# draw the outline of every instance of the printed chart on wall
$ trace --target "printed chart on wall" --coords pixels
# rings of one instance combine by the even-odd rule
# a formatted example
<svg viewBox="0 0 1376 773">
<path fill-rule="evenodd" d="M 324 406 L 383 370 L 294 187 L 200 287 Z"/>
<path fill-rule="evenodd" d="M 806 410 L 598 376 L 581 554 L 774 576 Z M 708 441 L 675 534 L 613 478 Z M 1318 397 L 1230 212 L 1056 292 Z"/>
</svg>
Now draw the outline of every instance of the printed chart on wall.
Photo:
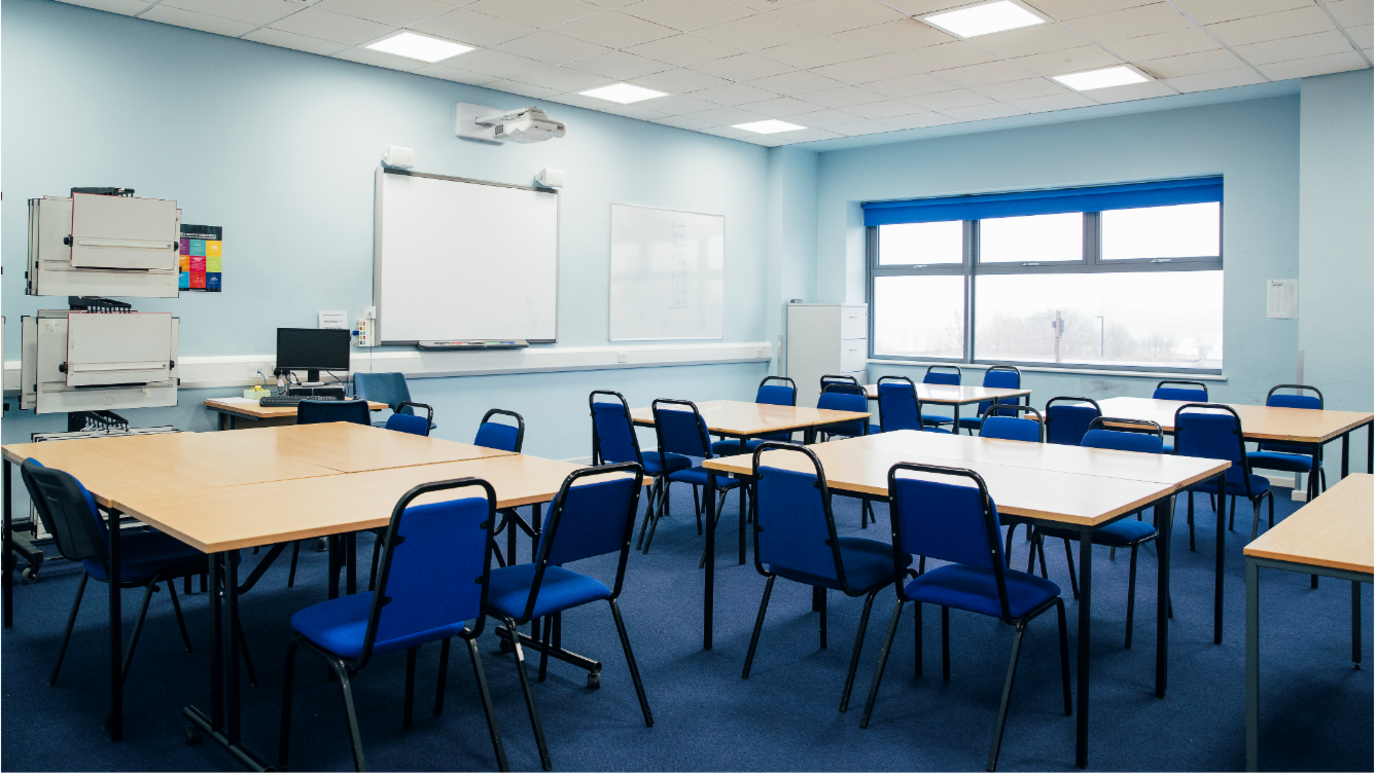
<svg viewBox="0 0 1376 773">
<path fill-rule="evenodd" d="M 182 224 L 179 257 L 180 265 L 179 290 L 210 292 L 222 292 L 222 227 L 216 226 Z"/>
<path fill-rule="evenodd" d="M 610 305 L 610 340 L 719 339 L 723 337 L 724 290 L 724 216 L 615 204 L 611 208 Z"/>
</svg>

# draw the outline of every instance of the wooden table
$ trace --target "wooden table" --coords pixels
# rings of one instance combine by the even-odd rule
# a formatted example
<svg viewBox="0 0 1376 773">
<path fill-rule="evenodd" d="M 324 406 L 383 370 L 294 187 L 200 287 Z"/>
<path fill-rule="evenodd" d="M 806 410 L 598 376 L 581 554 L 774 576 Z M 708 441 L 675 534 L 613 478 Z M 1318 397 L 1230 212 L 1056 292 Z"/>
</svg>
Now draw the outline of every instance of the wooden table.
<svg viewBox="0 0 1376 773">
<path fill-rule="evenodd" d="M 245 419 L 255 422 L 265 422 L 275 424 L 294 423 L 297 412 L 297 406 L 282 406 L 266 407 L 250 402 L 230 402 L 225 399 L 211 399 L 202 402 L 205 407 L 218 414 L 219 430 L 235 429 L 238 420 Z M 369 401 L 369 411 L 380 411 L 388 408 L 388 404 Z"/>
<path fill-rule="evenodd" d="M 1223 474 L 1229 465 L 1226 461 L 1180 457 L 1163 460 L 1159 455 L 1065 447 L 910 431 L 896 431 L 811 446 L 823 466 L 830 488 L 868 496 L 888 498 L 888 471 L 897 462 L 908 461 L 973 469 L 983 477 L 1001 515 L 1037 524 L 1046 523 L 1077 528 L 1080 533 L 1079 625 L 1077 665 L 1077 765 L 1084 768 L 1088 762 L 1089 682 L 1093 530 L 1148 506 L 1155 506 L 1160 535 L 1157 541 L 1158 573 L 1156 696 L 1165 696 L 1167 672 L 1167 603 L 1169 588 L 1171 514 L 1168 504 L 1172 495 L 1186 487 Z M 706 462 L 707 468 L 743 476 L 752 476 L 751 457 L 732 456 Z M 761 462 L 799 471 L 811 471 L 804 458 L 784 451 L 763 454 Z M 709 531 L 707 588 L 704 596 L 705 646 L 711 648 L 711 577 L 713 542 Z"/>
<path fill-rule="evenodd" d="M 1360 474 L 1347 477 L 1244 548 L 1246 567 L 1246 764 L 1248 771 L 1258 771 L 1260 705 L 1259 692 L 1259 570 L 1263 567 L 1309 574 L 1321 574 L 1352 581 L 1352 657 L 1355 668 L 1361 661 L 1360 582 L 1373 583 L 1373 577 L 1373 476 Z"/>
<path fill-rule="evenodd" d="M 953 406 L 952 426 L 959 428 L 960 406 L 1010 398 L 1030 398 L 1031 389 L 990 388 L 990 387 L 916 383 L 915 387 L 918 404 L 928 403 Z M 867 384 L 865 388 L 868 399 L 878 401 L 878 384 Z"/>
</svg>

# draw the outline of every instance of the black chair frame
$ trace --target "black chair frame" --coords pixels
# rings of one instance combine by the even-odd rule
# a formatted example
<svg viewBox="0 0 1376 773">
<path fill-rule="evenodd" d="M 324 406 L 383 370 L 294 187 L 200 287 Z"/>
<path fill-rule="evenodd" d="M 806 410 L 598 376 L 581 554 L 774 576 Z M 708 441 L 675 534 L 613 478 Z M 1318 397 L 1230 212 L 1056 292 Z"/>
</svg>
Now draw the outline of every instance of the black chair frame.
<svg viewBox="0 0 1376 773">
<path fill-rule="evenodd" d="M 597 395 L 613 397 L 620 403 L 630 429 L 631 441 L 636 453 L 636 462 L 643 466 L 643 451 L 640 446 L 633 422 L 631 421 L 629 404 L 621 393 L 610 390 L 593 390 L 589 396 L 590 417 L 592 417 L 592 462 L 595 467 L 603 463 L 593 406 L 597 403 Z M 655 476 L 648 498 L 637 549 L 643 544 L 646 531 L 657 510 L 665 506 L 667 486 L 666 475 Z M 662 470 L 666 470 L 665 456 L 657 449 L 653 452 L 659 456 Z"/>
<path fill-rule="evenodd" d="M 784 376 L 767 376 L 762 379 L 757 388 L 763 387 L 771 382 L 780 382 L 787 385 L 792 389 L 794 397 L 791 404 L 796 406 L 797 388 L 796 382 L 790 377 Z"/>
<path fill-rule="evenodd" d="M 827 391 L 830 386 L 838 384 L 849 384 L 857 386 L 861 386 L 858 381 L 853 376 L 836 374 L 827 374 L 820 377 L 819 384 L 819 391 L 823 392 Z"/>
<path fill-rule="evenodd" d="M 700 458 L 711 458 L 711 441 L 699 410 L 694 402 L 679 399 L 659 398 L 652 401 L 652 412 L 655 417 L 655 431 L 662 460 L 663 456 L 664 439 L 659 414 L 661 405 L 685 406 L 693 412 L 698 427 L 703 453 Z M 662 485 L 660 506 L 648 522 L 648 535 L 643 525 L 637 547 L 643 542 L 643 553 L 647 555 L 661 517 L 670 516 L 669 475 L 665 466 L 666 472 L 661 481 Z M 720 519 L 729 489 L 719 484 L 718 500 L 708 528 L 715 529 Z M 747 518 L 747 507 L 748 487 L 741 485 L 741 519 Z M 702 512 L 695 506 L 698 533 L 703 534 Z M 699 565 L 700 569 L 705 567 L 706 555 L 705 550 Z M 730 476 L 707 471 L 711 475 L 721 478 Z M 696 484 L 693 488 L 695 504 L 698 496 Z"/>
<path fill-rule="evenodd" d="M 1176 439 L 1176 452 L 1179 453 L 1179 420 L 1182 413 L 1191 410 L 1211 410 L 1229 413 L 1236 423 L 1232 433 L 1237 437 L 1239 454 L 1241 460 L 1244 495 L 1253 506 L 1254 516 L 1251 539 L 1255 540 L 1259 526 L 1261 499 L 1268 501 L 1268 529 L 1274 526 L 1274 497 L 1271 489 L 1258 493 L 1252 492 L 1251 483 L 1252 468 L 1246 453 L 1243 433 L 1241 429 L 1241 420 L 1236 411 L 1227 405 L 1208 403 L 1188 403 L 1178 408 L 1175 414 Z M 1193 495 L 1195 491 L 1187 491 L 1187 518 L 1191 535 L 1190 548 L 1194 550 L 1194 508 Z M 1233 528 L 1233 517 L 1235 513 L 1236 495 L 1233 495 L 1229 521 L 1229 530 Z M 1220 501 L 1218 507 L 1223 507 L 1224 503 Z"/>
<path fill-rule="evenodd" d="M 412 409 L 421 408 L 425 409 L 425 414 L 427 423 L 425 436 L 428 436 L 433 424 L 434 411 L 431 405 L 422 403 L 407 401 L 403 401 L 397 404 L 396 408 L 393 413 L 399 413 L 400 407 L 411 407 Z"/>
<path fill-rule="evenodd" d="M 911 379 L 905 376 L 889 375 L 885 375 L 880 377 L 877 381 L 877 386 L 881 386 L 887 382 L 905 382 L 913 389 L 912 394 L 916 407 L 917 419 L 920 427 L 927 424 L 922 413 L 922 402 L 916 398 L 916 385 Z M 884 419 L 883 401 L 879 400 L 880 425 L 883 430 L 885 422 Z"/>
<path fill-rule="evenodd" d="M 985 370 L 986 376 L 989 372 L 1002 371 L 1012 372 L 1018 374 L 1018 382 L 1021 386 L 1022 377 L 1021 371 L 1018 367 L 1010 365 L 992 365 Z M 1009 397 L 989 401 L 989 406 L 998 405 L 1013 405 L 1020 404 L 1023 398 Z M 974 435 L 977 428 L 966 427 L 969 434 Z M 978 417 L 982 424 L 983 414 L 987 412 L 987 407 Z M 953 429 L 957 434 L 960 430 L 958 425 Z"/>
<path fill-rule="evenodd" d="M 1044 439 L 1045 433 L 1045 423 L 1042 413 L 1034 407 L 1029 405 L 999 403 L 993 401 L 980 417 L 981 426 L 986 418 L 1010 412 L 1016 418 L 1023 418 L 1017 415 L 1023 413 L 1030 413 L 1034 415 L 1038 426 L 1039 440 Z"/>
<path fill-rule="evenodd" d="M 1203 382 L 1195 380 L 1162 380 L 1156 385 L 1155 389 L 1159 389 L 1167 385 L 1196 387 L 1207 394 L 1207 385 Z"/>
<path fill-rule="evenodd" d="M 833 392 L 859 395 L 867 397 L 866 389 L 850 376 L 834 378 L 845 378 L 844 382 L 840 380 L 828 383 L 824 380 L 832 377 L 824 376 L 822 393 Z M 860 422 L 863 428 L 861 434 L 866 436 L 869 432 L 869 420 L 847 420 L 834 425 L 817 426 L 815 429 L 818 435 L 819 442 L 829 439 L 832 433 L 827 431 L 828 427 L 844 426 L 853 422 Z"/>
<path fill-rule="evenodd" d="M 1313 392 L 1319 402 L 1319 411 L 1324 409 L 1324 398 L 1322 392 L 1317 388 L 1309 385 L 1297 384 L 1282 384 L 1272 387 L 1267 394 L 1266 403 L 1269 404 L 1271 398 L 1278 390 L 1291 389 L 1302 392 Z M 1326 474 L 1322 465 L 1322 445 L 1319 449 L 1319 463 L 1318 472 L 1320 479 L 1320 492 L 1326 491 Z M 1275 446 L 1290 445 L 1281 441 L 1271 441 L 1267 443 L 1259 443 L 1259 446 L 1269 444 Z M 1302 444 L 1295 444 L 1296 448 L 1302 448 Z M 1297 449 L 1296 453 L 1301 453 Z"/>
<path fill-rule="evenodd" d="M 1085 403 L 1092 405 L 1099 417 L 1102 417 L 1102 410 L 1097 401 L 1087 397 L 1057 396 L 1047 401 L 1042 410 L 1042 414 L 1044 418 L 1044 435 L 1049 441 L 1050 431 L 1050 426 L 1053 422 L 1053 418 L 1051 414 L 1052 405 L 1059 402 L 1074 404 L 1080 404 Z"/>
</svg>

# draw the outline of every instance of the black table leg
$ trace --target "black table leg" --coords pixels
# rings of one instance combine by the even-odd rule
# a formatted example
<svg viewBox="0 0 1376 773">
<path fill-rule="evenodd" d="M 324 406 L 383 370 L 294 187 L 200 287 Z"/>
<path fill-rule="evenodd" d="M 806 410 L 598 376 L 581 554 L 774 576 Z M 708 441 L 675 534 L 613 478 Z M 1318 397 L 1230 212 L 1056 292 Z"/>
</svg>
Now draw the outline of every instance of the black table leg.
<svg viewBox="0 0 1376 773">
<path fill-rule="evenodd" d="M 110 723 L 109 730 L 111 739 L 116 741 L 122 739 L 122 623 L 120 591 L 121 564 L 120 549 L 120 511 L 114 508 L 107 509 L 109 540 L 108 551 L 109 585 L 110 685 Z"/>
<path fill-rule="evenodd" d="M 1308 477 L 1307 494 L 1307 501 L 1313 501 L 1318 497 L 1320 490 L 1321 451 L 1322 443 L 1315 443 L 1313 449 L 1311 467 L 1311 471 Z"/>
<path fill-rule="evenodd" d="M 231 558 L 231 554 L 225 553 L 222 559 L 224 563 L 224 589 L 225 605 L 224 636 L 225 658 L 225 696 L 226 708 L 225 735 L 230 744 L 237 745 L 240 740 L 241 699 L 240 694 L 240 650 L 237 578 L 237 565 Z"/>
<path fill-rule="evenodd" d="M 0 582 L 3 588 L 3 627 L 8 628 L 13 627 L 13 573 L 17 560 L 14 554 L 12 538 L 12 462 L 6 458 L 3 462 L 3 556 L 0 560 L 0 569 L 3 573 Z"/>
<path fill-rule="evenodd" d="M 1158 530 L 1157 547 L 1158 569 L 1157 634 L 1156 697 L 1164 699 L 1167 686 L 1168 664 L 1168 614 L 1170 598 L 1170 556 L 1174 495 L 1157 502 L 1155 506 L 1155 520 Z"/>
<path fill-rule="evenodd" d="M 533 535 L 531 539 L 531 548 L 532 562 L 538 561 L 538 548 L 541 532 L 541 504 L 537 503 L 532 505 L 531 523 Z M 540 641 L 540 618 L 532 618 L 531 625 L 531 638 Z M 511 562 L 515 563 L 513 551 Z M 510 528 L 515 528 L 514 523 Z"/>
<path fill-rule="evenodd" d="M 1373 457 L 1373 451 L 1376 450 L 1376 443 L 1373 442 L 1376 434 L 1376 421 L 1367 423 L 1367 474 L 1374 474 L 1373 466 L 1376 461 Z"/>
<path fill-rule="evenodd" d="M 706 532 L 704 592 L 704 649 L 712 650 L 713 638 L 713 605 L 715 550 L 714 506 L 716 497 L 716 489 L 713 475 L 708 475 L 704 491 L 704 508 L 707 527 Z"/>
<path fill-rule="evenodd" d="M 1216 515 L 1216 545 L 1215 568 L 1214 609 L 1214 642 L 1217 646 L 1223 642 L 1224 557 L 1225 541 L 1225 507 L 1226 473 L 1218 475 L 1218 499 L 1219 503 Z"/>
<path fill-rule="evenodd" d="M 1080 529 L 1080 565 L 1077 658 L 1076 767 L 1085 768 L 1088 764 L 1089 704 L 1089 680 L 1092 576 L 1092 528 L 1084 527 Z"/>
<path fill-rule="evenodd" d="M 1340 479 L 1346 477 L 1349 473 L 1350 443 L 1350 430 L 1342 435 L 1340 471 Z"/>
<path fill-rule="evenodd" d="M 357 593 L 357 587 L 356 532 L 351 532 L 341 537 L 344 544 L 344 554 L 343 559 L 346 565 L 346 593 L 351 596 Z"/>
<path fill-rule="evenodd" d="M 816 427 L 810 426 L 804 429 L 804 445 L 813 445 L 816 441 Z"/>
</svg>

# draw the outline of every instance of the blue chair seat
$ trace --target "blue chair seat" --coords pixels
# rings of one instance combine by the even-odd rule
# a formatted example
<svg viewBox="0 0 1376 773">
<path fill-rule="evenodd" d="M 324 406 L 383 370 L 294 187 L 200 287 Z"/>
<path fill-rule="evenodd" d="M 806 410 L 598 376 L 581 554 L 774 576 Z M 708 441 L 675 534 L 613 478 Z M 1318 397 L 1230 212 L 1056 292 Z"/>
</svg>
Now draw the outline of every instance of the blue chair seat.
<svg viewBox="0 0 1376 773">
<path fill-rule="evenodd" d="M 733 489 L 741 484 L 740 479 L 730 478 L 718 473 L 711 473 L 700 466 L 671 473 L 668 477 L 669 482 L 689 483 L 693 485 L 704 486 L 708 483 L 708 474 L 714 475 L 716 487 L 720 490 Z"/>
<path fill-rule="evenodd" d="M 120 583 L 143 584 L 161 570 L 174 567 L 166 576 L 177 577 L 208 571 L 207 555 L 167 534 L 159 532 L 133 532 L 121 534 L 120 542 L 121 554 Z M 85 559 L 83 565 L 92 578 L 103 582 L 108 580 L 103 562 L 96 559 Z M 237 550 L 231 557 L 237 561 L 238 555 Z"/>
<path fill-rule="evenodd" d="M 960 609 L 998 618 L 1002 617 L 996 583 L 992 570 L 960 564 L 949 564 L 930 570 L 909 583 L 905 588 L 905 595 L 916 601 Z M 1011 569 L 1004 572 L 1011 617 L 1018 618 L 1060 595 L 1060 588 L 1054 582 Z"/>
<path fill-rule="evenodd" d="M 1127 548 L 1156 537 L 1157 530 L 1146 522 L 1133 519 L 1123 519 L 1093 531 L 1093 544 L 1114 547 Z M 1044 536 L 1058 538 L 1075 540 L 1079 538 L 1079 530 L 1044 526 L 1038 526 L 1038 531 L 1042 532 Z"/>
<path fill-rule="evenodd" d="M 894 572 L 893 547 L 889 544 L 863 538 L 843 537 L 839 539 L 842 562 L 847 579 L 851 587 L 859 589 L 869 588 L 892 577 Z M 780 567 L 768 566 L 770 571 L 786 579 L 813 586 L 836 590 L 841 590 L 838 580 Z M 912 556 L 905 556 L 904 567 L 911 565 Z"/>
<path fill-rule="evenodd" d="M 1304 454 L 1269 451 L 1247 452 L 1247 458 L 1251 466 L 1283 471 L 1302 473 L 1310 472 L 1312 468 L 1312 457 Z"/>
<path fill-rule="evenodd" d="M 1268 478 L 1251 473 L 1250 478 L 1251 489 L 1253 496 L 1260 496 L 1271 488 Z M 1192 486 L 1187 490 L 1194 492 L 1217 494 L 1217 485 L 1215 479 L 1210 479 Z M 1240 480 L 1235 482 L 1231 479 L 1226 482 L 1225 491 L 1228 496 L 1246 496 L 1247 492 Z"/>
<path fill-rule="evenodd" d="M 612 598 L 611 591 L 602 581 L 550 564 L 545 571 L 533 615 L 539 617 L 595 601 Z M 537 564 L 522 564 L 492 570 L 490 576 L 488 606 L 514 619 L 521 619 L 525 612 Z"/>
<path fill-rule="evenodd" d="M 372 591 L 339 597 L 315 604 L 294 614 L 291 619 L 291 625 L 294 630 L 328 651 L 347 658 L 356 658 L 361 656 L 373 595 Z M 378 655 L 403 650 L 456 635 L 464 628 L 465 622 L 459 622 L 433 629 L 411 632 L 406 635 L 388 639 L 382 637 L 381 630 L 374 644 L 373 654 Z"/>
<path fill-rule="evenodd" d="M 693 466 L 690 458 L 677 454 L 668 453 L 664 454 L 664 465 L 660 461 L 660 455 L 656 452 L 643 453 L 643 466 L 647 476 L 656 477 L 664 474 L 664 467 L 667 466 L 669 472 L 671 473 Z"/>
</svg>

